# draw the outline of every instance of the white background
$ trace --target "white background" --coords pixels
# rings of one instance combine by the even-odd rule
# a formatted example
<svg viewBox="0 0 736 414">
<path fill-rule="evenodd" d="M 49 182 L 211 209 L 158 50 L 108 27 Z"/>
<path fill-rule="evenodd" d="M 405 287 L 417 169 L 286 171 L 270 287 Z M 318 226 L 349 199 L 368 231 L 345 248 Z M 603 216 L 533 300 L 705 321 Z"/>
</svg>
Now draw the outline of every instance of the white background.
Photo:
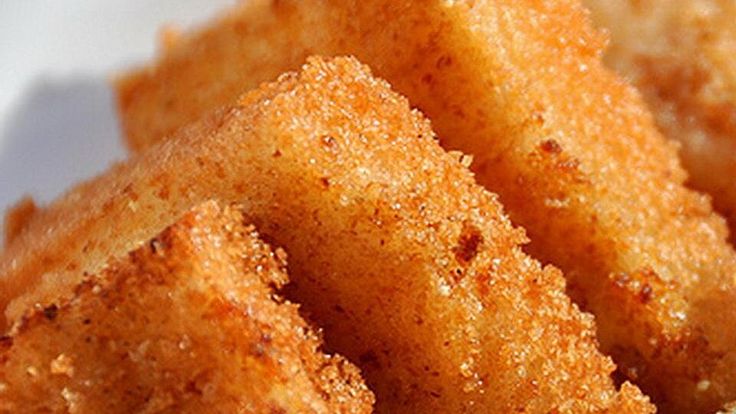
<svg viewBox="0 0 736 414">
<path fill-rule="evenodd" d="M 115 74 L 152 58 L 157 48 L 159 30 L 165 23 L 187 28 L 209 18 L 228 6 L 234 4 L 236 0 L 0 0 L 0 213 L 25 194 L 31 195 L 42 203 L 50 201 L 73 184 L 104 170 L 110 163 L 126 156 L 121 143 L 109 81 Z"/>
</svg>

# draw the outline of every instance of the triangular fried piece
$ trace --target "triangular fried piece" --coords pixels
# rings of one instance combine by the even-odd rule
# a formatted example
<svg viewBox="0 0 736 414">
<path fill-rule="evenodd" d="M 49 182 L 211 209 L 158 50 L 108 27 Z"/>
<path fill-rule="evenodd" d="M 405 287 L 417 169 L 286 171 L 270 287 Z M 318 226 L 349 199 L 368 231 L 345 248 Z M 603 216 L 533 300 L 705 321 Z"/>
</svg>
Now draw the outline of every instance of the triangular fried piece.
<svg viewBox="0 0 736 414">
<path fill-rule="evenodd" d="M 296 306 L 273 297 L 274 290 L 287 282 L 282 255 L 261 242 L 252 226 L 247 226 L 237 207 L 221 207 L 211 201 L 192 210 L 165 231 L 124 258 L 112 261 L 99 275 L 87 277 L 75 287 L 73 297 L 30 313 L 0 342 L 0 412 L 59 412 L 82 413 L 180 412 L 337 413 L 370 413 L 373 397 L 361 379 L 358 370 L 341 357 L 322 354 L 316 333 L 298 315 Z"/>
</svg>

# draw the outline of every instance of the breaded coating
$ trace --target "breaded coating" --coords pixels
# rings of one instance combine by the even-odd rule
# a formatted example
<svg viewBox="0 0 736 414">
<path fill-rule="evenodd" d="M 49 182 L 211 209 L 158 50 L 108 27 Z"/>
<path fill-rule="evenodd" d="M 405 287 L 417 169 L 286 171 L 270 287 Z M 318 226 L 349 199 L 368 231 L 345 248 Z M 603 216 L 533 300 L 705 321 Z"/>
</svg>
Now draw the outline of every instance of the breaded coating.
<svg viewBox="0 0 736 414">
<path fill-rule="evenodd" d="M 35 310 L 13 327 L 9 336 L 0 338 L 0 413 L 300 413 L 370 413 L 373 396 L 363 382 L 357 369 L 341 357 L 322 354 L 317 334 L 298 316 L 297 307 L 274 296 L 274 292 L 288 281 L 282 254 L 273 251 L 259 239 L 254 227 L 245 225 L 237 206 L 221 207 L 210 201 L 185 214 L 179 221 L 126 257 L 112 262 L 97 275 L 81 278 L 71 297 Z"/>
<path fill-rule="evenodd" d="M 682 146 L 680 153 L 682 161 L 690 176 L 688 181 L 691 186 L 712 195 L 715 208 L 729 219 L 732 242 L 736 233 L 736 5 L 733 0 L 585 0 L 586 5 L 592 9 L 594 21 L 611 32 L 611 43 L 604 60 L 634 83 L 642 92 L 654 114 L 657 124 L 666 136 L 679 142 Z"/>
<path fill-rule="evenodd" d="M 290 74 L 241 98 L 236 106 L 228 107 L 62 198 L 33 220 L 0 261 L 10 296 L 32 292 L 9 307 L 11 319 L 18 304 L 42 301 L 45 288 L 64 289 L 66 268 L 86 269 L 97 267 L 97 257 L 106 257 L 141 239 L 160 223 L 206 197 L 242 202 L 248 217 L 268 239 L 285 248 L 290 258 L 290 294 L 323 329 L 327 345 L 358 364 L 376 395 L 378 412 L 444 412 L 651 412 L 652 408 L 636 387 L 627 384 L 617 393 L 610 375 L 615 366 L 597 351 L 592 317 L 579 311 L 564 293 L 564 279 L 557 269 L 542 266 L 523 253 L 518 245 L 526 240 L 522 230 L 513 228 L 495 197 L 475 183 L 464 156 L 446 153 L 437 143 L 428 121 L 355 59 L 339 58 L 329 61 L 313 58 L 298 75 Z M 43 273 L 51 274 L 35 293 L 29 289 Z"/>
<path fill-rule="evenodd" d="M 443 0 L 411 1 L 280 0 L 247 2 L 202 31 L 183 35 L 155 65 L 129 75 L 118 84 L 123 124 L 133 148 L 143 148 L 201 113 L 234 97 L 242 88 L 252 86 L 309 53 L 351 53 L 367 63 L 429 116 L 445 148 L 459 149 L 474 156 L 473 168 L 480 183 L 499 195 L 512 220 L 529 231 L 531 255 L 563 268 L 573 300 L 595 314 L 603 350 L 614 357 L 623 375 L 635 381 L 667 410 L 712 412 L 725 401 L 736 398 L 736 331 L 722 329 L 736 324 L 735 289 L 736 255 L 726 241 L 727 231 L 722 219 L 713 213 L 706 197 L 686 189 L 674 144 L 662 138 L 638 93 L 601 64 L 603 37 L 592 29 L 586 10 L 576 1 Z"/>
</svg>

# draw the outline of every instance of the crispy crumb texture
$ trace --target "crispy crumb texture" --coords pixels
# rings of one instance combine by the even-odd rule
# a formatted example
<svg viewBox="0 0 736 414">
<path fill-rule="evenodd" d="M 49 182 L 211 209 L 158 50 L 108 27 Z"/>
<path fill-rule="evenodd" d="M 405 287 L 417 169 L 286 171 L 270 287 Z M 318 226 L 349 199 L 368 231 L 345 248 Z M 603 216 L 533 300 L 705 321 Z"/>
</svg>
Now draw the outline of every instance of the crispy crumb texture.
<svg viewBox="0 0 736 414">
<path fill-rule="evenodd" d="M 326 344 L 359 365 L 375 395 L 378 412 L 604 412 L 651 412 L 652 408 L 636 387 L 627 384 L 618 393 L 609 375 L 615 366 L 597 351 L 592 318 L 576 309 L 565 294 L 562 273 L 551 267 L 543 268 L 520 250 L 524 232 L 511 226 L 495 196 L 476 185 L 464 155 L 446 153 L 438 144 L 427 120 L 367 69 L 352 58 L 313 59 L 297 74 L 291 73 L 240 98 L 237 104 L 226 108 L 106 174 L 70 192 L 36 217 L 0 261 L 13 297 L 21 295 L 7 310 L 12 321 L 24 303 L 42 302 L 46 289 L 64 289 L 68 267 L 82 270 L 97 267 L 96 257 L 114 255 L 164 221 L 206 198 L 239 201 L 260 232 L 288 251 L 292 282 L 286 290 L 324 330 Z"/>
<path fill-rule="evenodd" d="M 283 0 L 246 2 L 206 28 L 181 36 L 154 65 L 126 76 L 117 85 L 124 130 L 133 149 L 145 148 L 208 110 L 292 66 L 308 53 L 352 54 L 368 64 L 430 118 L 444 146 L 471 154 L 477 181 L 499 195 L 512 220 L 526 229 L 532 242 L 527 249 L 533 256 L 562 268 L 568 280 L 568 290 L 578 304 L 595 314 L 603 350 L 614 357 L 622 377 L 636 381 L 664 407 L 685 412 L 713 412 L 725 401 L 736 398 L 736 331 L 722 328 L 736 324 L 735 291 L 736 255 L 726 240 L 727 232 L 722 218 L 714 214 L 706 197 L 685 189 L 674 143 L 663 140 L 637 91 L 602 66 L 603 36 L 591 28 L 587 13 L 577 0 L 554 1 L 460 0 L 409 1 Z M 733 173 L 713 172 L 732 183 Z"/>
<path fill-rule="evenodd" d="M 0 338 L 0 412 L 145 413 L 257 412 L 264 413 L 370 413 L 373 397 L 360 377 L 359 371 L 341 357 L 322 354 L 316 333 L 299 317 L 296 306 L 274 296 L 274 290 L 286 283 L 285 262 L 258 238 L 253 226 L 247 226 L 238 208 L 208 202 L 185 214 L 183 218 L 125 258 L 113 262 L 98 275 L 88 277 L 75 287 L 71 299 L 36 309 L 12 328 L 10 335 Z"/>
<path fill-rule="evenodd" d="M 627 0 L 586 0 L 585 4 L 591 8 L 595 22 L 611 32 L 611 45 L 606 54 L 606 62 L 633 82 L 643 94 L 654 113 L 658 125 L 667 136 L 681 143 L 681 158 L 690 175 L 689 182 L 693 187 L 712 195 L 715 207 L 729 219 L 732 242 L 736 233 L 736 27 L 736 3 L 730 0 L 649 0 L 645 1 Z"/>
</svg>

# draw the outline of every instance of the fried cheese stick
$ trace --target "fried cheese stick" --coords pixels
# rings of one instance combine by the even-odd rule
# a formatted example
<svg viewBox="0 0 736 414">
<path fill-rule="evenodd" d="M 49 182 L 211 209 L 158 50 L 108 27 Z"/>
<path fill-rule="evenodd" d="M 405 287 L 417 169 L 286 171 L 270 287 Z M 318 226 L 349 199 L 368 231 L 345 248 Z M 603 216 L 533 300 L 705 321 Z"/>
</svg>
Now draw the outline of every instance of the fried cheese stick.
<svg viewBox="0 0 736 414">
<path fill-rule="evenodd" d="M 729 220 L 732 242 L 736 231 L 736 27 L 736 3 L 731 0 L 677 0 L 673 1 L 651 0 L 644 1 L 622 0 L 585 0 L 597 24 L 610 30 L 611 42 L 604 61 L 632 81 L 643 94 L 654 114 L 658 125 L 666 136 L 681 143 L 681 159 L 690 176 L 688 181 L 691 186 L 712 195 L 715 208 Z"/>
<path fill-rule="evenodd" d="M 181 35 L 155 64 L 128 76 L 118 84 L 123 124 L 133 149 L 144 148 L 201 113 L 278 71 L 285 70 L 307 53 L 350 53 L 365 61 L 430 117 L 444 146 L 474 155 L 473 168 L 480 183 L 499 195 L 512 220 L 528 230 L 532 256 L 560 266 L 568 278 L 569 291 L 577 303 L 595 314 L 603 350 L 613 356 L 623 375 L 635 381 L 664 408 L 689 412 L 712 412 L 725 401 L 736 398 L 736 331 L 722 329 L 736 324 L 735 253 L 727 243 L 724 220 L 712 212 L 708 199 L 683 187 L 685 175 L 677 159 L 675 145 L 662 138 L 638 93 L 602 65 L 600 57 L 605 38 L 591 28 L 586 10 L 576 1 L 397 1 L 283 0 L 246 2 L 202 31 Z"/>
<path fill-rule="evenodd" d="M 151 230 L 206 198 L 242 202 L 246 215 L 266 238 L 285 248 L 289 255 L 292 296 L 324 330 L 327 345 L 359 364 L 382 412 L 632 412 L 651 412 L 652 408 L 636 387 L 626 383 L 618 393 L 609 375 L 615 366 L 597 351 L 592 317 L 579 311 L 564 293 L 564 277 L 554 267 L 543 268 L 519 249 L 525 233 L 513 227 L 494 196 L 477 185 L 458 155 L 447 154 L 437 143 L 427 120 L 384 82 L 373 78 L 368 69 L 348 57 L 327 61 L 314 58 L 298 75 L 290 74 L 243 97 L 232 105 L 69 194 L 34 216 L 0 259 L 4 302 L 21 295 L 8 310 L 11 321 L 29 304 L 46 302 L 44 291 L 58 292 L 77 279 L 81 271 L 98 268 L 103 259 L 147 239 Z"/>
<path fill-rule="evenodd" d="M 273 287 L 279 288 L 288 281 L 282 256 L 260 241 L 253 227 L 246 225 L 238 208 L 208 202 L 193 209 L 151 241 L 77 285 L 71 298 L 33 312 L 14 327 L 10 335 L 0 339 L 0 412 L 141 413 L 155 412 L 362 413 L 372 413 L 373 396 L 363 382 L 357 369 L 342 357 L 323 355 L 317 335 L 299 316 L 295 304 L 274 301 Z"/>
</svg>

